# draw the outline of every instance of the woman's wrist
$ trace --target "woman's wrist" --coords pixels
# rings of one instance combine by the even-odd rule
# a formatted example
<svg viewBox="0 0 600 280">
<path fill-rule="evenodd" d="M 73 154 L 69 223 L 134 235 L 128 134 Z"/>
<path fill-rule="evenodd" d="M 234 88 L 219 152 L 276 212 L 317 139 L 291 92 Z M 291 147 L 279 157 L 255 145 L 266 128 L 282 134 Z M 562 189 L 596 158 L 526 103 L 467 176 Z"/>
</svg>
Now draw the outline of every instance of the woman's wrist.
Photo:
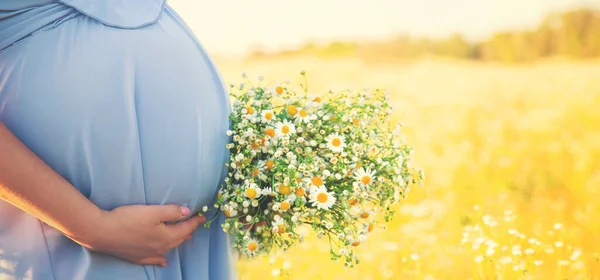
<svg viewBox="0 0 600 280">
<path fill-rule="evenodd" d="M 92 203 L 89 204 L 93 204 L 86 210 L 81 212 L 84 214 L 78 215 L 71 224 L 65 225 L 66 229 L 63 233 L 68 237 L 83 246 L 90 249 L 96 249 L 107 243 L 106 239 L 110 236 L 110 227 L 107 216 L 109 211 L 103 210 Z"/>
</svg>

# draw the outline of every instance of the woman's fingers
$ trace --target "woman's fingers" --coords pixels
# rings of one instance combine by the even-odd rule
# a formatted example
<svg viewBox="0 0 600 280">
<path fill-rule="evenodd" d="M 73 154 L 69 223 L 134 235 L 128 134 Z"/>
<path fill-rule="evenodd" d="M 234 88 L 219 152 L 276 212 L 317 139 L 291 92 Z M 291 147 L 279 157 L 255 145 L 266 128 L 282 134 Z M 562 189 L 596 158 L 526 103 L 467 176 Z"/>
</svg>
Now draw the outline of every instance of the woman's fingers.
<svg viewBox="0 0 600 280">
<path fill-rule="evenodd" d="M 163 256 L 153 256 L 155 257 L 151 257 L 145 258 L 141 260 L 136 261 L 135 263 L 142 265 L 155 265 L 166 266 L 167 264 L 166 258 Z"/>
<path fill-rule="evenodd" d="M 155 217 L 161 221 L 159 222 L 175 222 L 182 219 L 190 213 L 190 209 L 186 207 L 172 204 L 168 205 L 151 205 L 147 206 L 153 211 L 149 212 Z"/>
<path fill-rule="evenodd" d="M 194 230 L 199 226 L 206 221 L 206 217 L 202 216 L 195 215 L 187 220 L 176 224 L 168 225 L 166 226 L 173 235 L 175 240 L 185 239 L 186 237 L 191 235 Z"/>
</svg>

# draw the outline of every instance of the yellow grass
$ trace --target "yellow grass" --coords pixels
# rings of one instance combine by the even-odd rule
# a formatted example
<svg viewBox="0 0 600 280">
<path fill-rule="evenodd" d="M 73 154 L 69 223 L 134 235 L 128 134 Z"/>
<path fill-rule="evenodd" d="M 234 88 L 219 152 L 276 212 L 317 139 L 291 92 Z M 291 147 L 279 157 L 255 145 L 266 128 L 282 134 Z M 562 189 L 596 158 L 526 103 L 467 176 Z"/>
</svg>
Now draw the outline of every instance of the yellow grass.
<svg viewBox="0 0 600 280">
<path fill-rule="evenodd" d="M 251 78 L 262 74 L 270 81 L 298 80 L 300 70 L 307 70 L 310 81 L 309 88 L 315 92 L 365 86 L 391 88 L 396 118 L 404 123 L 407 142 L 416 148 L 416 161 L 426 172 L 426 185 L 413 189 L 410 199 L 402 203 L 397 216 L 387 230 L 376 229 L 361 249 L 363 262 L 355 269 L 343 269 L 341 263 L 333 263 L 328 258 L 327 245 L 313 238 L 282 256 L 239 262 L 239 279 L 600 279 L 600 152 L 600 61 L 576 62 L 554 61 L 522 66 L 510 66 L 429 59 L 408 63 L 365 65 L 351 58 L 321 61 L 305 57 L 297 57 L 279 61 L 234 62 L 222 60 L 217 61 L 226 81 L 240 82 L 239 74 L 245 70 Z M 272 276 L 273 270 L 282 269 L 279 276 Z"/>
</svg>

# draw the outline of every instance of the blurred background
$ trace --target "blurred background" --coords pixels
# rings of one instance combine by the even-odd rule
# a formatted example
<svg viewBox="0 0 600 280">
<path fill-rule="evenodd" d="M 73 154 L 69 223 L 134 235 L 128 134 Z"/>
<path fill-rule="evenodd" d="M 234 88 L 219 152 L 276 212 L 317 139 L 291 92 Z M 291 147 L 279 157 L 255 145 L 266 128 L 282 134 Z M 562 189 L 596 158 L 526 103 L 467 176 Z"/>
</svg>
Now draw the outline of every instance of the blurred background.
<svg viewBox="0 0 600 280">
<path fill-rule="evenodd" d="M 416 148 L 416 162 L 427 174 L 425 186 L 413 188 L 410 198 L 399 205 L 398 214 L 387 230 L 377 229 L 361 249 L 363 262 L 355 269 L 346 269 L 328 259 L 328 245 L 313 238 L 285 254 L 239 262 L 239 279 L 600 279 L 600 24 L 600 0 L 425 0 L 415 1 L 393 0 L 255 0 L 251 1 L 231 0 L 211 1 L 170 0 L 170 4 L 179 12 L 215 60 L 226 82 L 239 83 L 243 71 L 253 78 L 263 74 L 270 83 L 290 79 L 298 82 L 300 70 L 307 70 L 311 92 L 363 87 L 391 88 L 395 119 L 404 123 L 407 143 Z"/>
</svg>

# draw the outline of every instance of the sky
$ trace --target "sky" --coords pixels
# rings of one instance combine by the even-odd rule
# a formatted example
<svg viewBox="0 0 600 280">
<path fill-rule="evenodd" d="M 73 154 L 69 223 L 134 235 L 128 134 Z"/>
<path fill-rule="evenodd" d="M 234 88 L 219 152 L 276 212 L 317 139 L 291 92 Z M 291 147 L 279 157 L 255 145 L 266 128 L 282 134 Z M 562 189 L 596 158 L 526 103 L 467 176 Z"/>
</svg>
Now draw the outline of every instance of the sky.
<svg viewBox="0 0 600 280">
<path fill-rule="evenodd" d="M 476 40 L 484 39 L 495 31 L 533 28 L 549 13 L 584 6 L 600 8 L 600 0 L 219 0 L 213 1 L 191 0 L 168 0 L 169 4 L 178 12 L 194 32 L 206 49 L 211 53 L 229 55 L 242 54 L 258 44 L 267 50 L 287 49 L 293 48 L 308 41 L 324 42 L 342 39 L 384 39 L 401 33 L 434 37 L 441 37 L 456 33 L 462 33 L 467 39 Z"/>
</svg>

